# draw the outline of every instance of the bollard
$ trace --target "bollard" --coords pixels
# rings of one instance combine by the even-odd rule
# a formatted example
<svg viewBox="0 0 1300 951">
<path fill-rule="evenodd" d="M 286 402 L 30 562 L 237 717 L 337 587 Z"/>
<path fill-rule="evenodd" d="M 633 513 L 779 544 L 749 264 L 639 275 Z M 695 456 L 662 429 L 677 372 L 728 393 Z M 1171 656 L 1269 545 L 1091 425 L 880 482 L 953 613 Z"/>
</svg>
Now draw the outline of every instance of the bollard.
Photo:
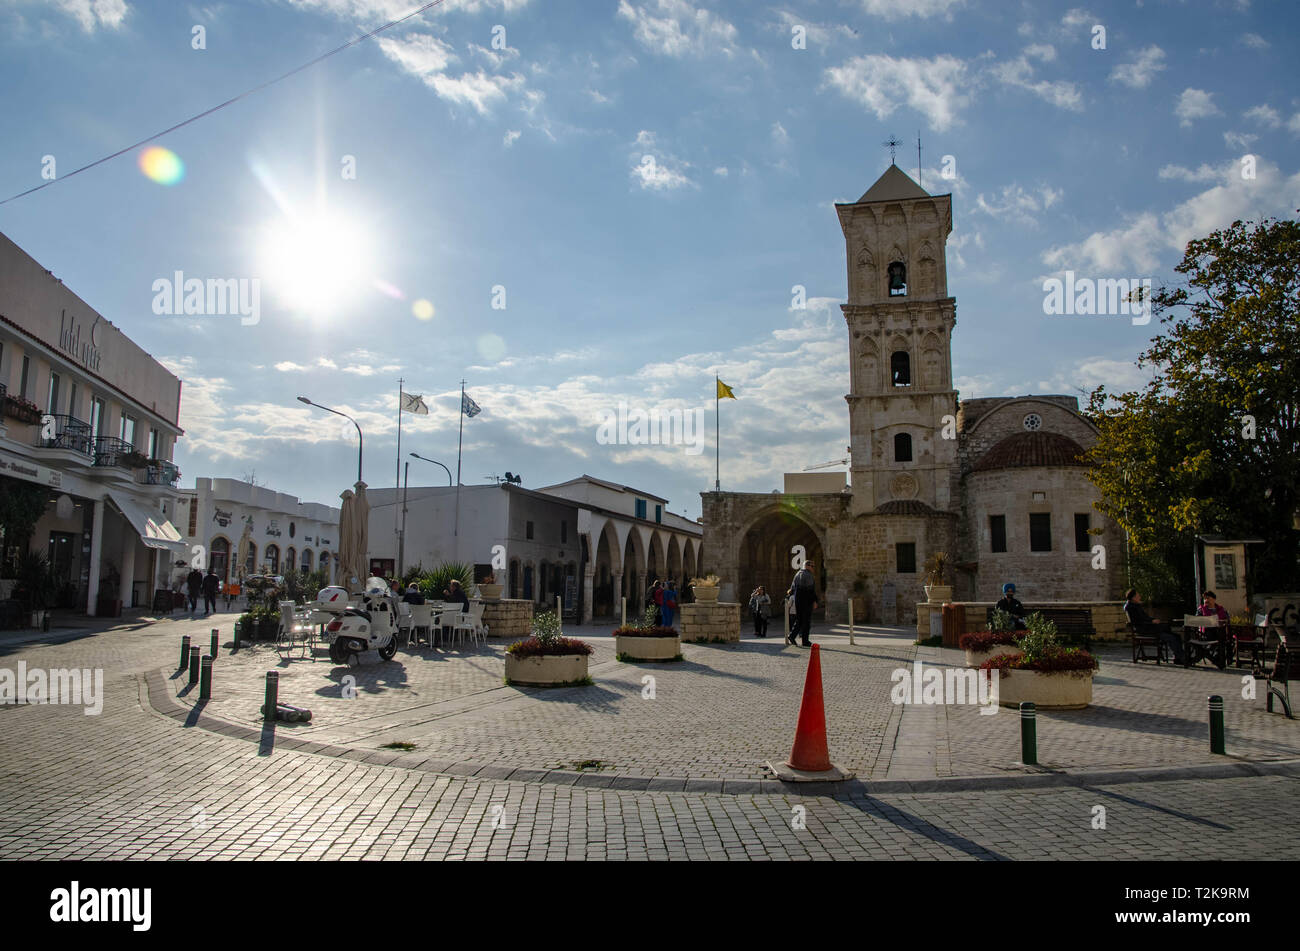
<svg viewBox="0 0 1300 951">
<path fill-rule="evenodd" d="M 180 661 L 178 665 L 178 669 L 184 669 L 189 661 L 191 638 L 189 635 L 184 635 L 182 639 L 181 656 Z"/>
<path fill-rule="evenodd" d="M 236 653 L 240 646 L 241 625 L 239 621 L 236 621 L 233 630 L 233 640 L 232 653 Z"/>
<path fill-rule="evenodd" d="M 219 650 L 219 629 L 211 629 L 211 641 L 210 654 L 214 659 L 218 656 Z"/>
<path fill-rule="evenodd" d="M 189 667 L 189 684 L 192 686 L 198 684 L 200 671 L 200 649 L 197 645 L 190 648 Z"/>
<path fill-rule="evenodd" d="M 849 642 L 852 647 L 855 644 L 854 631 L 853 599 L 850 598 L 848 604 L 849 634 Z"/>
<path fill-rule="evenodd" d="M 558 632 L 562 637 L 563 607 L 563 601 L 561 596 L 556 595 L 556 603 L 557 625 Z"/>
<path fill-rule="evenodd" d="M 1208 698 L 1209 712 L 1210 738 L 1211 754 L 1225 755 L 1224 710 L 1224 702 L 1222 697 L 1218 695 L 1212 695 Z"/>
<path fill-rule="evenodd" d="M 211 655 L 204 655 L 201 660 L 200 689 L 199 700 L 209 700 L 211 697 L 211 689 L 213 658 Z"/>
<path fill-rule="evenodd" d="M 1026 765 L 1037 765 L 1036 744 L 1036 707 L 1034 703 L 1026 701 L 1020 704 L 1022 755 L 1022 763 Z"/>
<path fill-rule="evenodd" d="M 625 628 L 627 623 L 626 614 L 627 601 L 626 597 L 622 597 L 621 602 L 621 626 Z"/>
<path fill-rule="evenodd" d="M 263 709 L 264 717 L 268 722 L 274 722 L 278 703 L 278 671 L 268 671 L 266 675 L 265 700 Z"/>
</svg>

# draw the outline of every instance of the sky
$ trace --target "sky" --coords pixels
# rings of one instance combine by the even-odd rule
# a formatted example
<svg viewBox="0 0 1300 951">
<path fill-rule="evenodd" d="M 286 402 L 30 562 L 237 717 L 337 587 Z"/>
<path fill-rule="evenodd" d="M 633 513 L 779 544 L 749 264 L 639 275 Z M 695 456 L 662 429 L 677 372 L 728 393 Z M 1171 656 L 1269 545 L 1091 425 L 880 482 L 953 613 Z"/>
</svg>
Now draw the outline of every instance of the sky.
<svg viewBox="0 0 1300 951">
<path fill-rule="evenodd" d="M 1134 361 L 1160 327 L 1122 317 L 1045 314 L 1044 280 L 1064 274 L 1172 282 L 1186 242 L 1239 219 L 1294 215 L 1300 204 L 1300 72 L 1294 54 L 1300 4 L 1262 0 L 1157 0 L 1074 3 L 916 0 L 697 3 L 692 0 L 450 0 L 172 132 L 157 134 L 422 6 L 414 0 L 265 0 L 204 4 L 154 0 L 0 0 L 0 201 L 52 180 L 48 187 L 0 205 L 0 229 L 183 380 L 178 462 L 184 477 L 250 477 L 279 491 L 332 505 L 355 478 L 357 434 L 348 421 L 297 402 L 300 395 L 355 416 L 365 433 L 364 480 L 377 489 L 395 484 L 398 382 L 429 405 L 429 415 L 402 414 L 402 447 L 456 468 L 460 380 L 483 412 L 464 421 L 462 481 L 474 485 L 511 470 L 534 488 L 588 473 L 667 497 L 668 510 L 696 518 L 715 477 L 715 374 L 737 395 L 720 406 L 722 489 L 769 493 L 784 473 L 843 457 L 848 441 L 845 247 L 833 203 L 856 200 L 890 164 L 886 139 L 898 137 L 897 164 L 933 194 L 953 194 L 948 286 L 956 301 L 953 372 L 961 398 L 1134 389 L 1146 378 Z M 245 281 L 246 316 L 161 314 L 159 286 L 178 272 L 188 279 Z M 630 445 L 609 439 L 621 403 L 629 414 L 679 411 L 705 428 L 667 445 Z M 410 459 L 412 485 L 446 484 L 442 468 Z M 69 172 L 145 139 L 147 144 L 71 177 Z"/>
</svg>

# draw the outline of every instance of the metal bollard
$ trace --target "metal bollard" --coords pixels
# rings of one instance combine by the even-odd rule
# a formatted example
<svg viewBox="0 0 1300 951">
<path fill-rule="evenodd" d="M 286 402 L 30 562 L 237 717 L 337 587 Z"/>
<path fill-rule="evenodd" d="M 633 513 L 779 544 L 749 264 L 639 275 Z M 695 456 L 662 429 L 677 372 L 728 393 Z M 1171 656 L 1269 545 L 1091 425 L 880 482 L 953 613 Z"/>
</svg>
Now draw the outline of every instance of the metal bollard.
<svg viewBox="0 0 1300 951">
<path fill-rule="evenodd" d="M 278 702 L 278 671 L 268 671 L 266 675 L 265 698 L 263 711 L 265 720 L 275 722 Z"/>
<path fill-rule="evenodd" d="M 210 654 L 214 659 L 218 656 L 219 650 L 219 629 L 211 629 L 211 641 Z"/>
<path fill-rule="evenodd" d="M 854 632 L 854 625 L 853 602 L 851 597 L 848 602 L 849 641 L 851 646 L 855 645 Z"/>
<path fill-rule="evenodd" d="M 1224 708 L 1224 702 L 1222 697 L 1218 695 L 1211 695 L 1208 699 L 1209 711 L 1210 745 L 1212 754 L 1225 755 Z"/>
<path fill-rule="evenodd" d="M 232 653 L 237 653 L 240 646 L 241 625 L 239 621 L 236 621 L 233 628 L 233 640 Z"/>
<path fill-rule="evenodd" d="M 184 635 L 182 639 L 181 656 L 180 661 L 178 665 L 178 669 L 184 669 L 189 661 L 191 638 L 189 635 Z"/>
<path fill-rule="evenodd" d="M 1036 738 L 1036 705 L 1032 702 L 1025 701 L 1020 704 L 1022 757 L 1022 762 L 1026 765 L 1037 765 Z"/>
<path fill-rule="evenodd" d="M 200 689 L 199 699 L 208 701 L 211 697 L 211 692 L 213 657 L 210 655 L 204 655 L 201 660 Z"/>
<path fill-rule="evenodd" d="M 200 672 L 200 649 L 197 645 L 190 648 L 189 665 L 189 684 L 192 686 L 198 684 Z"/>
</svg>

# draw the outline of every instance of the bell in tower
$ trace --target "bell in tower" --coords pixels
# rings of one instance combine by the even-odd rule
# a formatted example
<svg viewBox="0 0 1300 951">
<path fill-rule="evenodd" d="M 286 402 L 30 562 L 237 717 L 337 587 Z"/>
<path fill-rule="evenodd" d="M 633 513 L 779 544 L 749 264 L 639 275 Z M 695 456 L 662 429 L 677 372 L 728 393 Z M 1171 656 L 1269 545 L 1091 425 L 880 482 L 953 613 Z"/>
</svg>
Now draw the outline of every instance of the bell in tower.
<svg viewBox="0 0 1300 951">
<path fill-rule="evenodd" d="M 889 282 L 889 296 L 899 296 L 906 295 L 907 291 L 905 265 L 900 261 L 896 261 L 889 264 L 887 271 Z"/>
</svg>

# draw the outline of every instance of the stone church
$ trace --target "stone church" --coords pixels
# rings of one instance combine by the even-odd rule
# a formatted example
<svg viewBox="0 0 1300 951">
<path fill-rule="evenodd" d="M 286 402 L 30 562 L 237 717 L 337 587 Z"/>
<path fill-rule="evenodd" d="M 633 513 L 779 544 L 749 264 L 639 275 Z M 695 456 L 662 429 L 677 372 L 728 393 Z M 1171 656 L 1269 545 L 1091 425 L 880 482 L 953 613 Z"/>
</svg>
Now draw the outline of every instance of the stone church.
<svg viewBox="0 0 1300 951">
<path fill-rule="evenodd" d="M 1096 440 L 1096 427 L 1080 412 L 1076 397 L 1053 395 L 961 400 L 953 385 L 951 353 L 957 303 L 948 290 L 945 244 L 953 226 L 951 194 L 930 195 L 893 163 L 857 202 L 836 206 L 846 245 L 849 302 L 843 305 L 849 355 L 850 485 L 842 472 L 787 474 L 784 493 L 702 492 L 705 551 L 723 583 L 722 599 L 745 601 L 758 583 L 775 596 L 787 590 L 799 552 L 815 562 L 825 619 L 843 621 L 850 596 L 865 601 L 867 623 L 912 623 L 924 595 L 924 563 L 935 552 L 948 553 L 955 601 L 996 601 L 1004 582 L 1013 581 L 1023 602 L 1116 600 L 1122 592 L 1123 532 L 1093 508 L 1098 495 L 1079 456 Z"/>
</svg>

